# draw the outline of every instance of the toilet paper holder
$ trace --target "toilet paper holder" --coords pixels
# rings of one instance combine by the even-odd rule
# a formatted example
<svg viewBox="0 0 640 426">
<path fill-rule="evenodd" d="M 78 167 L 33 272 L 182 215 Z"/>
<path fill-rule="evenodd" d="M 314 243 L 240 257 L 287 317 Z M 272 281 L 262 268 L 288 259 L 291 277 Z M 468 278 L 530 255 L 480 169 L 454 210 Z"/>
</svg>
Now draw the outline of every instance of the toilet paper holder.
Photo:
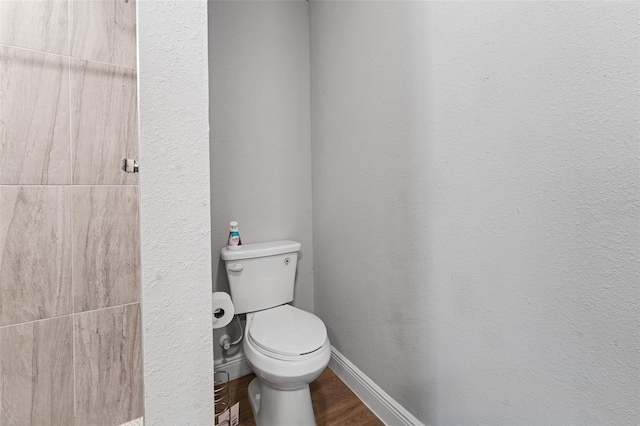
<svg viewBox="0 0 640 426">
<path fill-rule="evenodd" d="M 233 320 L 235 312 L 234 306 L 229 294 L 224 292 L 212 292 L 212 325 L 213 329 L 223 328 Z"/>
</svg>

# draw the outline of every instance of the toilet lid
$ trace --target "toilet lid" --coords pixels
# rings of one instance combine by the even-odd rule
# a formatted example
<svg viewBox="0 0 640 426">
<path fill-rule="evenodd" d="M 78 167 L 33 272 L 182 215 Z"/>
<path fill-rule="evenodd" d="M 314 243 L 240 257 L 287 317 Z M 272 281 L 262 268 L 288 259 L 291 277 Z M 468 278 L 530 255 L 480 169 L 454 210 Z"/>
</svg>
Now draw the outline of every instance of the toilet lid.
<svg viewBox="0 0 640 426">
<path fill-rule="evenodd" d="M 248 331 L 253 342 L 263 349 L 282 355 L 294 356 L 301 355 L 315 351 L 323 345 L 327 338 L 326 328 L 323 322 L 313 314 L 300 310 L 289 305 L 284 305 L 256 313 Z"/>
</svg>

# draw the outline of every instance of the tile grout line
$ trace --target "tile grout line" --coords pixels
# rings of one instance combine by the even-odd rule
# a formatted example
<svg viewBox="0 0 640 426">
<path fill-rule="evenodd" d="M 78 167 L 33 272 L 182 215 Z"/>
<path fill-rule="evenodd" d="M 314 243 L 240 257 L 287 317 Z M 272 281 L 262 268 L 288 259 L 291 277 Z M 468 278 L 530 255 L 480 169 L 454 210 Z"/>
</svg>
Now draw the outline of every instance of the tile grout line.
<svg viewBox="0 0 640 426">
<path fill-rule="evenodd" d="M 71 316 L 77 316 L 88 313 L 101 311 L 129 306 L 138 304 L 141 302 L 137 301 L 118 305 L 111 306 L 95 309 L 88 310 L 80 312 L 73 312 L 68 314 L 34 320 L 0 326 L 0 329 L 29 324 L 46 321 L 63 318 Z"/>
<path fill-rule="evenodd" d="M 78 57 L 73 56 L 72 57 L 69 50 L 69 55 L 60 54 L 58 53 L 50 52 L 18 46 L 4 43 L 0 43 L 0 46 L 5 47 L 31 52 L 44 54 L 46 55 L 50 55 L 77 60 L 89 62 L 102 65 L 115 67 L 124 68 L 135 71 L 137 71 L 136 67 L 132 67 L 124 65 L 116 64 Z"/>
<path fill-rule="evenodd" d="M 73 126 L 72 97 L 73 93 L 72 89 L 71 66 L 71 15 L 72 1 L 69 0 L 67 4 L 67 27 L 68 69 L 68 86 L 69 130 L 69 155 L 70 163 L 69 167 L 70 175 L 69 179 L 70 189 L 70 220 L 71 228 L 70 232 L 71 246 L 71 286 L 72 304 L 71 308 L 72 312 L 71 322 L 72 328 L 72 357 L 73 379 L 73 423 L 75 426 L 77 417 L 76 396 L 76 345 L 75 308 L 74 253 L 74 239 L 73 216 L 74 205 L 73 182 Z"/>
<path fill-rule="evenodd" d="M 2 357 L 0 355 L 0 378 L 2 375 L 2 370 L 1 361 Z M 2 390 L 1 386 L 0 389 L 0 404 L 3 399 Z M 2 1 L 0 1 L 0 17 L 2 14 Z M 1 355 L 2 340 L 0 336 L 0 353 Z M 1 35 L 2 22 L 1 18 L 0 21 L 0 33 Z M 0 114 L 1 116 L 2 108 L 2 103 L 0 103 Z M 1 210 L 0 212 L 0 218 L 1 216 Z M 0 188 L 1 190 L 1 185 Z"/>
<path fill-rule="evenodd" d="M 135 187 L 140 185 L 138 184 L 0 184 L 0 186 L 7 187 Z"/>
<path fill-rule="evenodd" d="M 0 329 L 3 329 L 18 326 L 37 323 L 47 321 L 53 320 L 57 320 L 63 318 L 70 317 L 74 315 L 73 313 L 69 313 L 69 314 L 60 315 L 47 318 L 40 319 L 11 324 L 0 326 Z"/>
<path fill-rule="evenodd" d="M 3 399 L 2 390 L 1 386 L 0 389 L 0 404 Z M 2 357 L 0 357 L 0 377 L 2 376 L 2 372 L 1 361 Z M 2 16 L 2 1 L 0 1 L 0 16 Z M 0 117 L 2 114 L 2 103 L 0 103 Z M 0 21 L 0 33 L 1 35 L 2 22 L 1 18 Z M 1 353 L 2 342 L 0 337 L 0 339 L 0 355 Z M 0 218 L 1 216 L 1 209 L 0 211 Z M 1 411 L 0 413 L 1 416 Z M 1 406 L 0 409 L 1 410 Z"/>
</svg>

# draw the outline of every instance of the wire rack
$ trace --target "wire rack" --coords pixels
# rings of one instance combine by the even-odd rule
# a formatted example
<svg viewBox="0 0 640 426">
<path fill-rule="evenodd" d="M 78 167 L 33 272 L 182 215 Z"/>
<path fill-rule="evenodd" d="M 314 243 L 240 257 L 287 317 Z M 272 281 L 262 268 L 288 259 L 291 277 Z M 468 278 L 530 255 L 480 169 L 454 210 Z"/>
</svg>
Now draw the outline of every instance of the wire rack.
<svg viewBox="0 0 640 426">
<path fill-rule="evenodd" d="M 220 371 L 218 372 L 214 372 L 214 394 L 215 414 L 216 418 L 226 410 L 229 408 L 230 398 L 229 380 L 229 376 L 228 372 L 224 371 Z M 228 425 L 228 421 L 227 421 L 220 425 L 224 426 Z"/>
</svg>

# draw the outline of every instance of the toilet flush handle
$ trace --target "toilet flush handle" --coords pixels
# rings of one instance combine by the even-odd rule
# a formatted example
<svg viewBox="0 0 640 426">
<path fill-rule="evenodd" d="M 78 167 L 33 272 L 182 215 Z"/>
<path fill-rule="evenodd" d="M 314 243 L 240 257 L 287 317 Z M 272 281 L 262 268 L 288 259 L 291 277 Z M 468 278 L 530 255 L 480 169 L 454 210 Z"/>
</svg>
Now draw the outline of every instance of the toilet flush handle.
<svg viewBox="0 0 640 426">
<path fill-rule="evenodd" d="M 238 263 L 228 266 L 228 270 L 232 272 L 239 272 L 243 270 L 243 265 L 239 263 Z"/>
</svg>

